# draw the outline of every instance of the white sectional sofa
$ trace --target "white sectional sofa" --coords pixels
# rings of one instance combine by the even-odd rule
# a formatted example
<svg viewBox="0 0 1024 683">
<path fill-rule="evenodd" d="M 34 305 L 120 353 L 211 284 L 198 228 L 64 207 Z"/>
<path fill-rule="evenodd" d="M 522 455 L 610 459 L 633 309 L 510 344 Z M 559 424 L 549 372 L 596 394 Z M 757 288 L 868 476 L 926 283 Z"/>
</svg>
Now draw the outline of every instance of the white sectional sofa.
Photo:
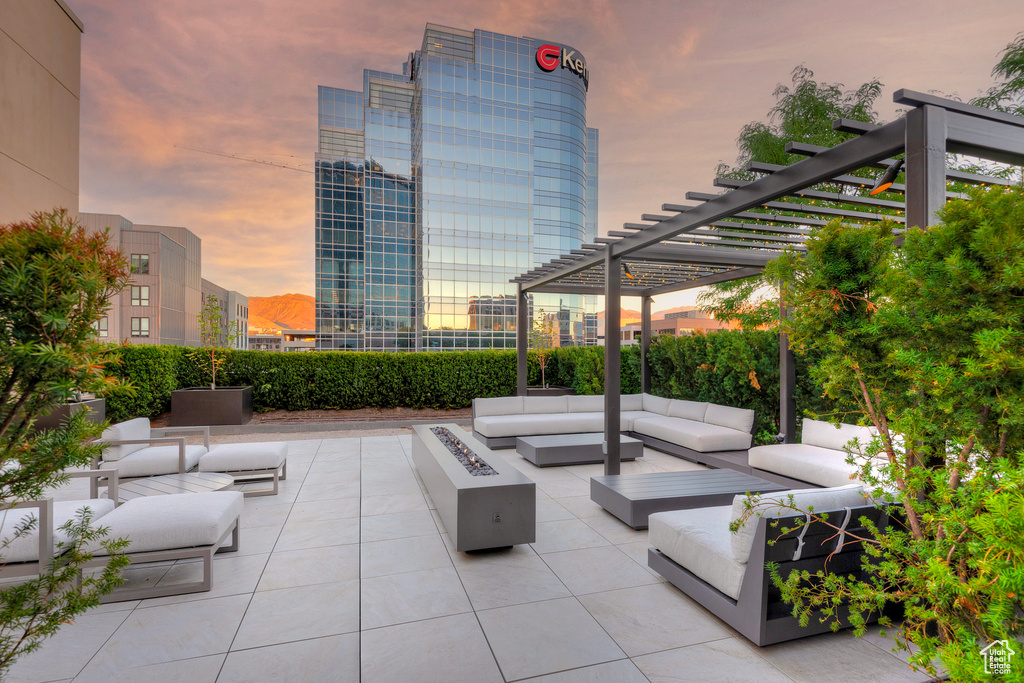
<svg viewBox="0 0 1024 683">
<path fill-rule="evenodd" d="M 750 449 L 748 459 L 749 473 L 754 475 L 775 474 L 823 487 L 843 486 L 851 483 L 851 475 L 856 474 L 856 467 L 846 462 L 847 456 L 846 447 L 855 440 L 861 448 L 870 443 L 876 435 L 873 428 L 846 424 L 836 426 L 829 423 L 804 418 L 802 426 L 801 443 L 758 446 Z"/>
<path fill-rule="evenodd" d="M 792 606 L 782 602 L 764 563 L 775 562 L 782 577 L 794 570 L 809 570 L 812 574 L 819 569 L 841 574 L 861 572 L 862 549 L 859 543 L 850 542 L 849 534 L 864 535 L 868 532 L 861 519 L 868 518 L 880 529 L 888 523 L 888 511 L 865 498 L 861 485 L 854 484 L 840 487 L 797 490 L 763 495 L 755 513 L 733 534 L 729 525 L 744 515 L 746 495 L 736 496 L 732 505 L 654 513 L 649 516 L 649 566 L 757 645 L 766 645 L 827 631 L 830 627 L 813 618 L 805 628 L 791 614 Z M 812 508 L 816 515 L 827 513 L 827 521 L 843 530 L 815 521 L 799 526 L 807 517 L 776 503 L 790 503 L 790 495 L 794 506 L 802 510 Z"/>
<path fill-rule="evenodd" d="M 646 394 L 634 394 L 621 396 L 620 430 L 662 451 L 720 468 L 722 459 L 744 460 L 752 442 L 754 411 L 707 403 L 668 399 Z M 516 437 L 541 435 L 602 432 L 604 428 L 604 396 L 583 396 L 478 398 L 473 401 L 473 433 L 491 448 L 514 447 Z"/>
</svg>

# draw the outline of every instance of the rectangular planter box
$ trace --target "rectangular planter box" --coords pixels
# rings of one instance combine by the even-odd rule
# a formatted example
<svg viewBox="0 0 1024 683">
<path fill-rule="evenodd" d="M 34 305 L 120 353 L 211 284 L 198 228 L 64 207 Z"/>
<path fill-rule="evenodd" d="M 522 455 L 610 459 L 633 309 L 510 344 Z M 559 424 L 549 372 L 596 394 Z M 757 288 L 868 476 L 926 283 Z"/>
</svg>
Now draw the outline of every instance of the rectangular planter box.
<svg viewBox="0 0 1024 683">
<path fill-rule="evenodd" d="M 536 484 L 456 424 L 433 425 L 444 427 L 482 458 L 498 474 L 487 476 L 473 476 L 426 425 L 413 427 L 412 450 L 413 461 L 458 552 L 504 547 L 536 541 Z"/>
<path fill-rule="evenodd" d="M 57 406 L 52 412 L 37 419 L 33 428 L 38 431 L 58 428 L 63 423 L 72 415 L 83 410 L 87 410 L 87 420 L 97 423 L 104 422 L 105 418 L 105 399 L 98 398 L 77 402 L 71 402 Z"/>
<path fill-rule="evenodd" d="M 247 424 L 253 415 L 252 400 L 253 386 L 223 386 L 214 390 L 207 388 L 191 388 L 172 391 L 171 402 L 171 426 L 238 425 Z"/>
</svg>

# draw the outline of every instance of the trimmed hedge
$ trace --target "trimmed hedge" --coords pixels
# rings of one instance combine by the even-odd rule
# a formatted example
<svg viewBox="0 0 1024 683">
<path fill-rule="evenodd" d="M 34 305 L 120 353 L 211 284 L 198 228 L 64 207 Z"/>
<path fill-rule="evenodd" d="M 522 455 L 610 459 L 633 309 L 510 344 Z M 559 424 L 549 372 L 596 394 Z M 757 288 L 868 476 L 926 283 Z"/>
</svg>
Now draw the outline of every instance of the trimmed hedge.
<svg viewBox="0 0 1024 683">
<path fill-rule="evenodd" d="M 474 397 L 513 396 L 516 383 L 515 350 L 483 350 L 439 353 L 332 352 L 298 353 L 255 351 L 229 351 L 222 373 L 222 385 L 253 385 L 255 410 L 355 409 L 369 407 L 397 407 L 451 409 L 469 407 Z M 768 443 L 777 432 L 779 369 L 777 333 L 766 331 L 720 331 L 683 337 L 663 336 L 652 342 L 650 356 L 653 394 L 754 409 L 757 414 L 755 442 Z M 129 381 L 132 387 L 107 397 L 107 414 L 113 422 L 140 416 L 153 417 L 169 410 L 172 389 L 207 385 L 208 379 L 182 346 L 120 346 L 120 363 L 111 369 L 114 375 Z M 563 347 L 549 350 L 545 375 L 549 385 L 573 387 L 577 394 L 602 394 L 604 386 L 604 347 Z M 804 358 L 797 356 L 797 411 L 824 414 L 832 409 L 809 384 Z M 640 392 L 640 345 L 622 347 L 622 393 Z M 535 351 L 529 351 L 528 379 L 531 386 L 540 385 L 540 371 Z"/>
</svg>

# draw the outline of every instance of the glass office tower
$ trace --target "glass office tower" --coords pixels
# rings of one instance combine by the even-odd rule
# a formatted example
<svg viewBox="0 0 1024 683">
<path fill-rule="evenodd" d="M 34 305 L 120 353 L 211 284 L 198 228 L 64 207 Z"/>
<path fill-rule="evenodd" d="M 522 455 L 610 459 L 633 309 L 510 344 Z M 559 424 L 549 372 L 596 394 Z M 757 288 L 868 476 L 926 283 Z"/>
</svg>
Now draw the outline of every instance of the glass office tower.
<svg viewBox="0 0 1024 683">
<path fill-rule="evenodd" d="M 321 349 L 400 350 L 515 347 L 515 288 L 508 280 L 597 236 L 598 131 L 586 127 L 586 100 L 589 72 L 582 54 L 570 46 L 480 31 L 465 31 L 428 24 L 420 50 L 411 53 L 400 75 L 365 70 L 362 92 L 319 87 L 319 144 L 316 181 L 316 285 L 317 347 Z M 536 295 L 532 311 L 557 321 L 561 345 L 594 343 L 597 334 L 594 298 L 575 295 Z"/>
</svg>

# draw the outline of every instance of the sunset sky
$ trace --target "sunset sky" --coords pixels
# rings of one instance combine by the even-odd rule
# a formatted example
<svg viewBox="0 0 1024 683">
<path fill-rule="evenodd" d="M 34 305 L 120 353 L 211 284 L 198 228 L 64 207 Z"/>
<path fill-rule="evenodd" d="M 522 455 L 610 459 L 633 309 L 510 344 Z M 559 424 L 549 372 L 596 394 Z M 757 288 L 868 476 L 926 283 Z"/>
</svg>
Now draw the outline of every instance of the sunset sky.
<svg viewBox="0 0 1024 683">
<path fill-rule="evenodd" d="M 419 47 L 426 22 L 562 41 L 582 50 L 589 64 L 588 124 L 600 128 L 600 224 L 602 234 L 670 202 L 681 202 L 687 190 L 710 191 L 715 165 L 736 160 L 735 137 L 744 123 L 764 119 L 773 102 L 772 91 L 801 63 L 811 69 L 818 81 L 840 82 L 851 88 L 877 76 L 885 86 L 878 110 L 886 121 L 896 116 L 890 93 L 902 87 L 969 99 L 993 84 L 990 72 L 1003 48 L 1024 28 L 1024 3 L 1019 0 L 925 0 L 860 3 L 807 0 L 622 1 L 600 0 L 396 2 L 390 1 L 163 0 L 159 2 L 66 0 L 82 20 L 81 211 L 120 214 L 136 223 L 186 226 L 203 239 L 203 277 L 250 296 L 313 292 L 314 192 L 313 173 L 243 162 L 183 149 L 190 147 L 250 157 L 312 171 L 317 142 L 317 85 L 361 90 L 363 68 L 399 72 L 409 52 Z M 656 310 L 690 301 L 678 296 L 658 298 Z"/>
</svg>

